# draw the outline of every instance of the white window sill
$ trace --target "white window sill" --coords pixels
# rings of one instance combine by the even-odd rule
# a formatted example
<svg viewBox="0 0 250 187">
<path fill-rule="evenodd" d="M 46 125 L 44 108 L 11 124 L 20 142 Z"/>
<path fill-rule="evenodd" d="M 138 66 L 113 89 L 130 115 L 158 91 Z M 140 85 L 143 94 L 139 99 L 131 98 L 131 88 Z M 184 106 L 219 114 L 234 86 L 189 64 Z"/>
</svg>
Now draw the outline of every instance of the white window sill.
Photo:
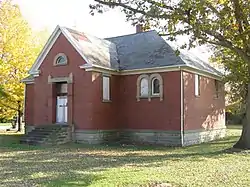
<svg viewBox="0 0 250 187">
<path fill-rule="evenodd" d="M 101 102 L 106 103 L 111 103 L 113 101 L 109 100 L 104 100 Z"/>
<path fill-rule="evenodd" d="M 159 95 L 152 95 L 149 97 L 154 98 L 159 98 L 161 96 Z"/>
<path fill-rule="evenodd" d="M 139 96 L 139 98 L 144 99 L 148 99 L 149 96 Z"/>
</svg>

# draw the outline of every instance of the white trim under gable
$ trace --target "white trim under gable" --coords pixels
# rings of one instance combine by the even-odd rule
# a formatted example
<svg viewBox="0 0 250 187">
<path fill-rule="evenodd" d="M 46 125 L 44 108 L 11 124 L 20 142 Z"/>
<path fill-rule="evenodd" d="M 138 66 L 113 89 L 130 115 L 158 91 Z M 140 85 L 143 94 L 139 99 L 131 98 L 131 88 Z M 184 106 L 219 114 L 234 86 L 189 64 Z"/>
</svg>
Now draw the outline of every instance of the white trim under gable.
<svg viewBox="0 0 250 187">
<path fill-rule="evenodd" d="M 115 75 L 122 75 L 120 74 L 122 73 L 117 70 L 106 67 L 98 66 L 99 65 L 89 64 L 87 63 L 78 67 L 81 69 L 85 69 L 83 70 L 88 71 L 98 72 L 110 74 Z"/>
</svg>

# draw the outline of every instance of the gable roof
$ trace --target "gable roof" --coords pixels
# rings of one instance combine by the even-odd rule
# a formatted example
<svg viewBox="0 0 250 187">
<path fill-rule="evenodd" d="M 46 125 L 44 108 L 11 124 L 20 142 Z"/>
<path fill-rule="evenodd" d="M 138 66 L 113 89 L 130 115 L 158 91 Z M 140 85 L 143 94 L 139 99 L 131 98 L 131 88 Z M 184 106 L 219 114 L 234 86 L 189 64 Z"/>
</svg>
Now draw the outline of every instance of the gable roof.
<svg viewBox="0 0 250 187">
<path fill-rule="evenodd" d="M 54 32 L 53 32 L 45 46 L 30 70 L 29 73 L 33 75 L 39 73 L 39 67 L 60 34 L 63 34 L 81 56 L 87 64 L 82 64 L 86 67 L 97 66 L 102 68 L 106 68 L 117 71 L 138 70 L 156 68 L 161 68 L 173 66 L 182 66 L 189 67 L 212 74 L 217 76 L 221 76 L 221 73 L 205 62 L 187 53 L 186 54 L 182 53 L 178 56 L 176 56 L 175 51 L 162 37 L 158 35 L 156 31 L 151 31 L 116 37 L 101 39 L 91 35 L 68 28 L 57 26 Z"/>
</svg>

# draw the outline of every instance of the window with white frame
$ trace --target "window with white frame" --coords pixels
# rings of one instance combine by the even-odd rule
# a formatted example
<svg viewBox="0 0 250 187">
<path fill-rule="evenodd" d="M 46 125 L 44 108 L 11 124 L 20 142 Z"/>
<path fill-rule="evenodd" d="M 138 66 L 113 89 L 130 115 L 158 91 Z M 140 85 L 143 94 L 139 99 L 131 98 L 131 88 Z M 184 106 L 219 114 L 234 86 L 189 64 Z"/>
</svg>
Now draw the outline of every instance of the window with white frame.
<svg viewBox="0 0 250 187">
<path fill-rule="evenodd" d="M 146 78 L 142 78 L 140 81 L 140 96 L 145 97 L 149 96 L 148 95 L 149 90 L 148 79 L 145 77 Z"/>
<path fill-rule="evenodd" d="M 200 96 L 200 76 L 196 74 L 195 75 L 195 96 Z"/>
<path fill-rule="evenodd" d="M 103 100 L 106 101 L 110 101 L 110 77 L 108 76 L 103 76 Z"/>
<path fill-rule="evenodd" d="M 160 93 L 160 80 L 156 77 L 152 79 L 152 86 L 151 84 L 152 88 L 151 86 L 152 90 L 151 88 L 152 94 L 153 95 L 159 95 Z"/>
</svg>

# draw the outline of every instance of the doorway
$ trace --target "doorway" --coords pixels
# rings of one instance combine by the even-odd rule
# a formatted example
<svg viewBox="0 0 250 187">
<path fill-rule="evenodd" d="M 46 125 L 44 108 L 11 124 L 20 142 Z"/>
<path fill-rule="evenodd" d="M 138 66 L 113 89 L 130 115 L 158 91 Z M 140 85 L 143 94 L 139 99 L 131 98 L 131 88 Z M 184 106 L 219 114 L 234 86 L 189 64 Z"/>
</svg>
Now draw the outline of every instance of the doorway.
<svg viewBox="0 0 250 187">
<path fill-rule="evenodd" d="M 57 83 L 56 86 L 57 93 L 56 102 L 56 123 L 60 124 L 69 122 L 68 121 L 68 106 L 67 89 L 67 83 Z"/>
</svg>

